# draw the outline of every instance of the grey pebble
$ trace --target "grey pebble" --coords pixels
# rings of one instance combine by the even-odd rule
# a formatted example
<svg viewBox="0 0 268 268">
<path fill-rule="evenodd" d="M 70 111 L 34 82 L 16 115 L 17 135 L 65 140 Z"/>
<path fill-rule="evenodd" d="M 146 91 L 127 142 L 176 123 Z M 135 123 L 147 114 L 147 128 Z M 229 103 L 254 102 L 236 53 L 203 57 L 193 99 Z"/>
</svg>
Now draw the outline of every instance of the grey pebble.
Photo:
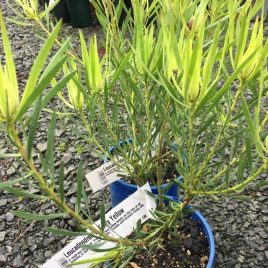
<svg viewBox="0 0 268 268">
<path fill-rule="evenodd" d="M 96 152 L 92 151 L 91 153 L 90 151 L 90 156 L 95 159 L 98 158 L 99 158 L 99 156 Z"/>
<path fill-rule="evenodd" d="M 13 262 L 13 266 L 18 267 L 24 267 L 24 265 L 20 256 L 21 255 L 17 255 L 14 260 Z"/>
<path fill-rule="evenodd" d="M 108 212 L 111 208 L 111 206 L 112 208 L 111 203 L 106 203 L 105 205 L 104 203 L 105 212 Z"/>
<path fill-rule="evenodd" d="M 66 194 L 67 197 L 73 195 L 75 193 L 76 193 L 77 190 L 76 185 L 74 186 L 72 186 L 68 191 Z"/>
<path fill-rule="evenodd" d="M 6 206 L 8 200 L 6 199 L 0 199 L 0 207 Z"/>
<path fill-rule="evenodd" d="M 245 222 L 244 225 L 245 228 L 247 228 L 252 224 L 249 222 Z"/>
<path fill-rule="evenodd" d="M 266 259 L 268 260 L 268 250 L 265 250 L 264 254 L 265 254 Z"/>
<path fill-rule="evenodd" d="M 262 211 L 262 213 L 267 214 L 268 214 L 268 208 L 264 208 Z"/>
<path fill-rule="evenodd" d="M 42 153 L 46 151 L 47 147 L 47 143 L 38 143 L 36 147 L 37 147 L 38 150 Z"/>
<path fill-rule="evenodd" d="M 12 213 L 8 212 L 6 215 L 6 221 L 10 222 L 14 220 L 14 215 Z"/>
<path fill-rule="evenodd" d="M 3 266 L 5 262 L 6 264 L 7 259 L 7 255 L 1 254 L 0 255 L 0 266 L 2 264 Z"/>
<path fill-rule="evenodd" d="M 64 164 L 68 164 L 71 159 L 72 159 L 72 155 L 67 153 L 66 152 L 63 156 L 62 160 Z"/>
<path fill-rule="evenodd" d="M 235 210 L 235 207 L 232 205 L 227 205 L 227 209 L 230 211 Z"/>
<path fill-rule="evenodd" d="M 64 129 L 57 129 L 55 132 L 55 136 L 58 137 L 62 136 L 65 131 Z"/>
<path fill-rule="evenodd" d="M 255 235 L 255 231 L 251 230 L 248 231 L 248 232 L 250 236 L 254 236 Z"/>
<path fill-rule="evenodd" d="M 260 237 L 264 239 L 268 238 L 268 234 L 266 232 L 262 231 L 259 232 Z"/>
<path fill-rule="evenodd" d="M 71 147 L 67 150 L 71 153 L 75 153 L 76 151 L 77 150 L 73 147 Z"/>
<path fill-rule="evenodd" d="M 4 231 L 2 232 L 0 232 L 0 242 L 3 242 L 5 239 L 6 232 Z"/>
<path fill-rule="evenodd" d="M 45 257 L 47 258 L 51 256 L 52 254 L 51 250 L 46 250 L 44 254 Z"/>
<path fill-rule="evenodd" d="M 7 175 L 11 175 L 15 174 L 16 170 L 15 167 L 11 166 L 7 171 L 7 173 L 6 171 Z"/>
<path fill-rule="evenodd" d="M 238 260 L 240 263 L 244 263 L 245 261 L 245 256 L 241 255 L 239 255 L 238 258 Z"/>
<path fill-rule="evenodd" d="M 268 216 L 264 216 L 263 218 L 263 222 L 267 223 L 268 221 Z"/>
</svg>

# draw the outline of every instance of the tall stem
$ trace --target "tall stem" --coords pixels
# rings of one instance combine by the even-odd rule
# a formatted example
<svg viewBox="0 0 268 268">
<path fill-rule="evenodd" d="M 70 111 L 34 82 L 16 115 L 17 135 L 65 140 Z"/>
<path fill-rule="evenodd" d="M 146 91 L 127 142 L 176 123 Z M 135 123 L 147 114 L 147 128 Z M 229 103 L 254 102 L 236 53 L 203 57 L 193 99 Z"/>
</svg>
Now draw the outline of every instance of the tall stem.
<svg viewBox="0 0 268 268">
<path fill-rule="evenodd" d="M 207 165 L 214 155 L 221 140 L 224 132 L 228 124 L 232 114 L 235 108 L 238 101 L 238 99 L 240 95 L 243 90 L 244 86 L 244 85 L 241 81 L 239 88 L 238 88 L 233 101 L 232 104 L 231 108 L 229 110 L 224 124 L 216 139 L 214 143 L 214 145 L 210 151 L 210 152 L 200 168 L 196 176 L 200 176 L 203 172 L 206 169 Z"/>
</svg>

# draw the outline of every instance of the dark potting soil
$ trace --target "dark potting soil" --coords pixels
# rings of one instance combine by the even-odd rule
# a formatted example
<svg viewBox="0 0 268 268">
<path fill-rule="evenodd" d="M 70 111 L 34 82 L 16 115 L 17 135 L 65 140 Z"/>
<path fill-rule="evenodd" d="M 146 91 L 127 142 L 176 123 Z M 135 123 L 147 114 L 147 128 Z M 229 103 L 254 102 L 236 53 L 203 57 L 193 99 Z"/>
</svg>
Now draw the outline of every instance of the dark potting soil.
<svg viewBox="0 0 268 268">
<path fill-rule="evenodd" d="M 197 222 L 191 219 L 185 219 L 183 226 L 179 228 L 176 234 L 166 233 L 163 236 L 162 247 L 158 246 L 150 252 L 143 250 L 129 263 L 128 268 L 164 268 L 168 267 L 193 268 L 202 268 L 206 267 L 208 260 L 209 252 L 209 248 L 207 239 Z"/>
</svg>

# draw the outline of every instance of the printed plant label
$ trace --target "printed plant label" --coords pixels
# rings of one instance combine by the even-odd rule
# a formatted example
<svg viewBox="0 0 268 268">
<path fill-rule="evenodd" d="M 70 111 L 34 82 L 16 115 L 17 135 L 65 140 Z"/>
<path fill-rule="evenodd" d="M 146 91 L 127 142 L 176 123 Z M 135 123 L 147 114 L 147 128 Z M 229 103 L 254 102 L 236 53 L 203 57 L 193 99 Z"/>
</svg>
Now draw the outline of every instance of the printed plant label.
<svg viewBox="0 0 268 268">
<path fill-rule="evenodd" d="M 154 211 L 156 207 L 156 203 L 154 199 L 145 192 L 151 190 L 148 182 L 143 187 L 139 187 L 137 191 L 115 207 L 105 215 L 107 225 L 105 228 L 106 233 L 114 237 L 125 237 L 131 234 L 139 219 L 143 223 L 153 216 L 151 216 L 151 211 Z M 64 268 L 71 267 L 67 265 L 75 261 L 80 261 L 94 257 L 101 257 L 106 253 L 98 253 L 81 247 L 89 244 L 94 245 L 101 244 L 100 248 L 111 248 L 116 245 L 112 242 L 100 240 L 89 235 L 90 236 L 85 236 L 77 237 L 42 266 L 42 268 Z M 81 264 L 73 267 L 84 268 L 88 267 L 90 264 Z M 100 225 L 100 219 L 95 223 L 96 227 Z"/>
<path fill-rule="evenodd" d="M 118 174 L 124 174 L 125 172 L 121 169 L 114 163 L 111 161 L 109 162 L 104 164 L 98 168 L 92 171 L 86 175 L 86 179 L 87 179 L 94 193 L 95 192 L 96 192 L 107 186 L 113 182 L 119 179 Z M 118 158 L 118 162 L 123 165 L 124 161 L 123 158 Z"/>
</svg>

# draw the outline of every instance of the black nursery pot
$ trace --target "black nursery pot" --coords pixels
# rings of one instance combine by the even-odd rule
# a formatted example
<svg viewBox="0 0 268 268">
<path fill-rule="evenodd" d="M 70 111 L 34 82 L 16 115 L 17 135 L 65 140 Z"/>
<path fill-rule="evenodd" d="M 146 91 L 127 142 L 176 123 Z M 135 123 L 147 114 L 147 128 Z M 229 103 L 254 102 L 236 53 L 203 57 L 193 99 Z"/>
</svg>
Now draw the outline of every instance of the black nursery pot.
<svg viewBox="0 0 268 268">
<path fill-rule="evenodd" d="M 53 12 L 54 17 L 59 20 L 62 19 L 63 22 L 70 22 L 70 16 L 67 5 L 65 1 L 66 0 L 60 0 L 58 4 L 54 7 Z"/>
<path fill-rule="evenodd" d="M 67 4 L 69 13 L 70 14 L 71 22 L 74 27 L 81 28 L 88 27 L 92 25 L 91 13 L 90 8 L 90 1 L 88 0 L 65 0 Z"/>
</svg>

